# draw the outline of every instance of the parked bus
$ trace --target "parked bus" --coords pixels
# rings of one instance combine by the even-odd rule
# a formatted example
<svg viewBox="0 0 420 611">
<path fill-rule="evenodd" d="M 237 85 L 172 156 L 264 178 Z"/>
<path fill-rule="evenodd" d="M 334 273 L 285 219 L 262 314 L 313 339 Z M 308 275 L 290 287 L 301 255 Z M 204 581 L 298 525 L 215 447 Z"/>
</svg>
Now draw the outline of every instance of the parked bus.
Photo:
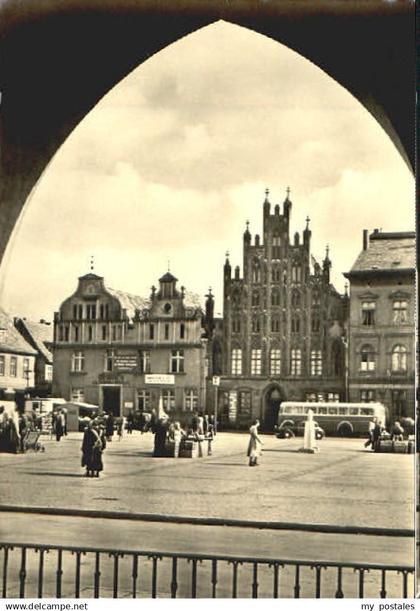
<svg viewBox="0 0 420 611">
<path fill-rule="evenodd" d="M 293 431 L 299 424 L 306 419 L 306 415 L 309 409 L 313 410 L 314 419 L 327 435 L 353 436 L 367 435 L 372 421 L 376 418 L 385 426 L 387 413 L 385 407 L 379 403 L 342 403 L 336 402 L 332 403 L 312 402 L 282 402 L 279 410 L 277 431 L 285 428 L 289 428 Z"/>
</svg>

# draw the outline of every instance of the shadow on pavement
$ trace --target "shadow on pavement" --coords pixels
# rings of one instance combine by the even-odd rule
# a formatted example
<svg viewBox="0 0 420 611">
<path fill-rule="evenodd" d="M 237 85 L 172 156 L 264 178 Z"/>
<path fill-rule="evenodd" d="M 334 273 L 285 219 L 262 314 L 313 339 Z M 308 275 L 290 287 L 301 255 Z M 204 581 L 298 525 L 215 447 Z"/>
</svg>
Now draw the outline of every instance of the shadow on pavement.
<svg viewBox="0 0 420 611">
<path fill-rule="evenodd" d="M 26 474 L 38 476 L 43 476 L 64 477 L 84 478 L 86 477 L 84 472 L 82 473 L 64 473 L 56 472 L 36 471 L 25 471 L 24 473 Z"/>
</svg>

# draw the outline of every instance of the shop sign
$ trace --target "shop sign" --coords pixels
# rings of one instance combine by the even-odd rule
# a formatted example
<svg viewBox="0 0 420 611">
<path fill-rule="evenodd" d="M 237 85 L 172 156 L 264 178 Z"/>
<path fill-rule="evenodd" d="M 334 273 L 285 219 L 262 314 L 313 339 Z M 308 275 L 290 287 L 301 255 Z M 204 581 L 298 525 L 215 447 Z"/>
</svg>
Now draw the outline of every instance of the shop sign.
<svg viewBox="0 0 420 611">
<path fill-rule="evenodd" d="M 124 383 L 124 377 L 121 373 L 111 372 L 103 372 L 98 375 L 98 383 L 105 383 L 120 384 Z"/>
<path fill-rule="evenodd" d="M 137 368 L 138 362 L 137 355 L 133 354 L 119 354 L 114 356 L 113 363 L 115 369 L 119 371 L 131 371 Z"/>
<path fill-rule="evenodd" d="M 145 384 L 166 385 L 175 385 L 175 376 L 171 374 L 145 374 Z"/>
</svg>

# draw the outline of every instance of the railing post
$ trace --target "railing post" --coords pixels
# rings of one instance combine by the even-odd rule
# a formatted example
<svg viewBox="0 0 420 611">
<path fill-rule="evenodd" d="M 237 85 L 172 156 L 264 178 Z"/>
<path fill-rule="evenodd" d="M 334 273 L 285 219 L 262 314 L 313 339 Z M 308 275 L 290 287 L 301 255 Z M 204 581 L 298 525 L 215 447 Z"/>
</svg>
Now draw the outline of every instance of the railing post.
<svg viewBox="0 0 420 611">
<path fill-rule="evenodd" d="M 253 566 L 253 573 L 252 594 L 252 598 L 258 598 L 258 583 L 257 579 L 258 575 L 258 563 L 254 561 Z"/>
<path fill-rule="evenodd" d="M 95 555 L 95 562 L 94 583 L 94 597 L 95 599 L 100 597 L 100 579 L 101 575 L 100 568 L 100 552 L 96 552 Z"/>
<path fill-rule="evenodd" d="M 312 564 L 311 569 L 315 569 L 316 573 L 316 578 L 315 597 L 317 599 L 321 597 L 321 571 L 323 567 L 319 565 L 313 565 Z"/>
<path fill-rule="evenodd" d="M 400 573 L 401 573 L 403 577 L 403 593 L 402 598 L 406 599 L 407 597 L 408 599 L 408 571 L 404 570 L 400 571 L 397 572 Z"/>
<path fill-rule="evenodd" d="M 269 567 L 273 567 L 273 598 L 275 599 L 279 597 L 279 587 L 280 583 L 279 578 L 279 572 L 280 566 L 284 566 L 285 565 L 281 565 L 277 562 L 272 562 L 274 563 L 269 563 Z"/>
<path fill-rule="evenodd" d="M 212 575 L 211 579 L 212 587 L 212 598 L 216 598 L 217 592 L 217 560 L 213 559 L 212 562 Z"/>
<path fill-rule="evenodd" d="M 72 551 L 72 552 L 76 557 L 75 583 L 75 598 L 80 598 L 80 582 L 81 560 L 81 555 L 85 553 L 81 550 L 76 550 L 78 551 Z"/>
<path fill-rule="evenodd" d="M 124 556 L 125 555 L 121 553 L 117 551 L 118 552 L 113 552 L 109 554 L 109 556 L 114 558 L 113 575 L 113 598 L 118 598 L 119 578 L 119 558 Z"/>
<path fill-rule="evenodd" d="M 356 569 L 359 573 L 359 594 L 358 598 L 364 599 L 364 574 L 366 570 L 368 573 L 368 569 L 362 568 L 358 568 L 360 569 Z"/>
<path fill-rule="evenodd" d="M 44 553 L 49 551 L 41 548 L 35 548 L 35 552 L 40 554 L 39 555 L 39 559 L 38 580 L 38 598 L 43 598 L 43 583 L 44 561 Z"/>
<path fill-rule="evenodd" d="M 237 594 L 238 572 L 238 565 L 243 563 L 242 562 L 234 560 L 230 560 L 228 564 L 232 564 L 233 571 L 232 574 L 232 598 L 237 598 Z"/>
<path fill-rule="evenodd" d="M 133 557 L 132 570 L 132 598 L 135 599 L 137 595 L 137 590 L 138 568 L 138 555 L 134 553 Z"/>
<path fill-rule="evenodd" d="M 344 594 L 342 588 L 342 567 L 338 567 L 337 578 L 337 592 L 336 590 L 335 598 L 344 598 Z"/>
<path fill-rule="evenodd" d="M 170 588 L 171 586 L 171 598 L 176 598 L 178 586 L 177 581 L 177 558 L 173 556 L 172 561 L 172 574 Z"/>
<path fill-rule="evenodd" d="M 62 559 L 63 551 L 62 549 L 58 549 L 57 560 L 56 582 L 56 598 L 61 598 L 62 590 L 61 592 L 62 580 L 63 571 L 62 568 Z"/>
<path fill-rule="evenodd" d="M 381 579 L 381 586 L 380 597 L 382 598 L 386 598 L 386 570 L 382 570 Z"/>
<path fill-rule="evenodd" d="M 24 599 L 25 595 L 25 591 L 26 569 L 26 555 L 27 549 L 26 547 L 22 547 L 21 556 L 21 564 L 19 574 L 19 580 L 20 584 L 19 591 L 19 597 Z"/>
<path fill-rule="evenodd" d="M 161 556 L 155 555 L 151 555 L 153 556 L 148 556 L 149 560 L 151 557 L 152 561 L 152 591 L 151 596 L 152 598 L 156 598 L 157 594 L 157 563 L 158 559 L 161 559 Z"/>
<path fill-rule="evenodd" d="M 294 598 L 299 598 L 300 596 L 300 566 L 298 563 L 296 566 L 295 573 L 295 577 L 294 594 Z"/>
<path fill-rule="evenodd" d="M 198 558 L 189 558 L 188 561 L 192 563 L 192 572 L 191 593 L 191 597 L 196 599 L 197 595 L 197 564 L 198 562 L 202 562 L 202 560 Z"/>
<path fill-rule="evenodd" d="M 3 574 L 2 577 L 3 584 L 2 585 L 2 597 L 3 599 L 7 598 L 7 581 L 8 569 L 9 549 L 14 549 L 13 548 L 6 545 L 4 547 Z"/>
</svg>

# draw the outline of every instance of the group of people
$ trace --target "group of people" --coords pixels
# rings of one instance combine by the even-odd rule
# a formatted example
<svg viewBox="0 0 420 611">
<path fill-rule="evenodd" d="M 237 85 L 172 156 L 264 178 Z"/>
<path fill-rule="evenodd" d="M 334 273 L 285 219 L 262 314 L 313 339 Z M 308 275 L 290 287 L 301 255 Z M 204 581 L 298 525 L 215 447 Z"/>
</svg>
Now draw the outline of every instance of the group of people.
<svg viewBox="0 0 420 611">
<path fill-rule="evenodd" d="M 389 435 L 383 423 L 376 417 L 372 422 L 369 430 L 368 439 L 365 443 L 365 447 L 371 447 L 372 451 L 377 451 L 380 444 L 381 438 L 383 438 L 385 434 L 393 441 L 402 441 L 412 435 L 414 435 L 415 429 L 414 419 L 413 421 L 407 418 L 403 421 L 395 421 L 393 425 L 391 426 Z"/>
<path fill-rule="evenodd" d="M 184 440 L 191 440 L 199 443 L 199 451 L 202 456 L 201 442 L 208 441 L 208 455 L 212 455 L 212 442 L 216 434 L 216 424 L 214 416 L 200 413 L 194 412 L 191 420 L 191 424 L 187 430 L 183 430 L 179 421 L 171 422 L 169 416 L 162 410 L 159 414 L 153 409 L 151 418 L 144 430 L 149 430 L 155 435 L 153 457 L 162 457 L 167 456 L 167 442 L 174 442 L 174 457 L 179 457 L 182 444 Z"/>
</svg>

